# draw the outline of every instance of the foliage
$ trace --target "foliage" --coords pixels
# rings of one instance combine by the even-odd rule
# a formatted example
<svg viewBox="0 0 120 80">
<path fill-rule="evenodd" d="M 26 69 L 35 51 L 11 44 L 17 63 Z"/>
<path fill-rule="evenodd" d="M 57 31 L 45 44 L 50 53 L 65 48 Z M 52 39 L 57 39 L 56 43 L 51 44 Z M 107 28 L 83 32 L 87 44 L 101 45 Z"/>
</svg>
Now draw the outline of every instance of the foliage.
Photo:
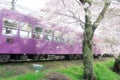
<svg viewBox="0 0 120 80">
<path fill-rule="evenodd" d="M 94 65 L 95 73 L 96 71 L 96 76 L 98 80 L 119 80 L 120 78 L 120 76 L 114 72 L 113 73 L 112 68 L 114 64 L 114 60 L 109 60 L 111 61 L 103 62 L 98 62 Z M 82 80 L 83 70 L 83 66 L 79 67 L 80 66 L 74 66 L 66 69 L 65 68 L 63 69 L 60 69 L 57 71 L 68 76 L 72 79 L 70 80 Z M 81 79 L 80 77 L 81 75 Z"/>
<path fill-rule="evenodd" d="M 103 62 L 102 64 L 98 62 L 97 65 L 96 63 L 94 67 L 97 77 L 98 80 L 119 80 L 120 78 L 120 76 L 114 72 L 112 70 L 113 64 L 114 66 L 114 62 L 115 61 L 111 60 L 107 62 Z"/>
<path fill-rule="evenodd" d="M 28 73 L 24 75 L 17 76 L 12 78 L 0 79 L 1 80 L 40 80 L 44 77 L 43 73 L 39 72 L 40 73 Z"/>
<path fill-rule="evenodd" d="M 63 74 L 68 77 L 72 80 L 82 80 L 83 74 L 83 67 L 80 63 L 80 65 L 70 65 L 70 63 L 68 67 L 66 64 L 66 67 L 60 66 L 63 64 L 59 64 L 59 67 L 57 67 L 50 69 L 49 68 L 38 73 L 29 72 L 25 74 L 20 75 L 16 75 L 14 78 L 13 76 L 9 78 L 9 77 L 2 79 L 4 78 L 0 78 L 0 80 L 45 80 L 46 76 L 52 73 L 57 73 L 55 72 L 62 74 Z M 112 70 L 113 65 L 114 67 L 114 62 L 113 58 L 111 59 L 106 60 L 108 61 L 104 60 L 106 61 L 95 61 L 94 67 L 96 74 L 97 79 L 100 80 L 120 80 L 120 76 L 116 73 L 113 71 Z M 0 67 L 3 68 L 3 67 L 4 66 Z"/>
<path fill-rule="evenodd" d="M 82 80 L 82 75 L 83 75 L 83 66 L 80 67 L 80 66 L 74 66 L 66 69 L 67 68 L 59 69 L 57 71 L 68 76 L 68 77 L 70 77 L 71 80 L 79 80 L 79 78 Z M 80 78 L 81 77 L 81 78 Z"/>
</svg>

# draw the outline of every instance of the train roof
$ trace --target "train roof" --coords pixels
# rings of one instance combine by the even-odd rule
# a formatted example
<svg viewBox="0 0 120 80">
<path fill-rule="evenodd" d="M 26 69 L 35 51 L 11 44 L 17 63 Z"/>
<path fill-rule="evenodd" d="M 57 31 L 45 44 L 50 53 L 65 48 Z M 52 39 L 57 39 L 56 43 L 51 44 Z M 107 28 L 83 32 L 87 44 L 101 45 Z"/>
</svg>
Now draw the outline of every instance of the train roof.
<svg viewBox="0 0 120 80">
<path fill-rule="evenodd" d="M 34 25 L 37 24 L 39 24 L 41 21 L 38 19 L 28 15 L 22 14 L 16 11 L 7 9 L 1 9 L 1 15 L 2 17 L 16 20 L 16 21 L 27 22 Z"/>
</svg>

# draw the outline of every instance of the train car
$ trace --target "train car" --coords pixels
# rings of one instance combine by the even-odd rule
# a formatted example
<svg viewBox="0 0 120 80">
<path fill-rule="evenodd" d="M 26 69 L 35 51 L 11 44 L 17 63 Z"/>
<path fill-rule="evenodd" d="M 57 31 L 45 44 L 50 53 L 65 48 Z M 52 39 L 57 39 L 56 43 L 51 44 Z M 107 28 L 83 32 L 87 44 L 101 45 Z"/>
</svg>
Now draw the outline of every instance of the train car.
<svg viewBox="0 0 120 80">
<path fill-rule="evenodd" d="M 37 59 L 48 59 L 46 58 L 53 59 L 76 59 L 82 57 L 79 55 L 82 55 L 82 47 L 79 41 L 71 40 L 69 39 L 71 38 L 66 38 L 66 36 L 70 36 L 66 33 L 64 35 L 60 35 L 63 34 L 58 30 L 47 29 L 46 25 L 41 24 L 41 22 L 39 19 L 32 17 L 31 16 L 22 14 L 15 11 L 10 10 L 6 9 L 2 9 L 0 12 L 0 62 L 7 62 L 10 60 L 20 60 Z M 94 51 L 97 56 L 100 52 L 98 50 L 100 49 L 95 48 Z"/>
</svg>

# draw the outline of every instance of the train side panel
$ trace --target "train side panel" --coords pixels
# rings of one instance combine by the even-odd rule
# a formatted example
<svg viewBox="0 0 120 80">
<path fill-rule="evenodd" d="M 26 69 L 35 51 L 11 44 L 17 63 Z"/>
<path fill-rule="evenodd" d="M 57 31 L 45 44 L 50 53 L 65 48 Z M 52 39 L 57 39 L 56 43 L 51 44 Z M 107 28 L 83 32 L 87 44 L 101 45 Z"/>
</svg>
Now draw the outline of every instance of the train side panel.
<svg viewBox="0 0 120 80">
<path fill-rule="evenodd" d="M 42 39 L 35 39 L 33 35 L 33 29 L 35 25 L 39 22 L 40 22 L 40 21 L 34 18 L 24 15 L 21 14 L 14 11 L 8 10 L 3 9 L 1 12 L 0 17 L 0 54 L 66 54 L 64 55 L 69 54 L 67 55 L 71 54 L 74 55 L 78 54 L 82 54 L 82 45 L 78 42 L 72 44 L 68 44 L 60 42 L 53 41 Z M 4 18 L 6 19 L 10 19 L 15 21 L 19 24 L 17 24 L 18 28 L 15 30 L 17 30 L 17 34 L 15 36 L 3 35 L 3 22 Z M 21 29 L 20 23 L 22 23 L 22 22 L 26 23 L 31 24 L 32 27 L 31 36 L 30 38 L 24 38 L 20 37 L 20 27 Z M 96 52 L 93 54 L 100 54 L 99 49 L 96 48 L 98 47 L 94 48 L 94 52 Z"/>
</svg>

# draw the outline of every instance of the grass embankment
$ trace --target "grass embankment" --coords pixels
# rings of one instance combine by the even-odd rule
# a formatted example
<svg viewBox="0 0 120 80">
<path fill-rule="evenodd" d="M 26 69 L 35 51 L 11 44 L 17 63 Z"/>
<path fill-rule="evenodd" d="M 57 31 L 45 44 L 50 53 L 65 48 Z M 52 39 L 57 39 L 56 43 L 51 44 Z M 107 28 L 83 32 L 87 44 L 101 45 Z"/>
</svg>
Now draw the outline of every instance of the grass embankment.
<svg viewBox="0 0 120 80">
<path fill-rule="evenodd" d="M 28 72 L 30 73 L 18 75 L 14 77 L 11 78 L 1 79 L 0 80 L 45 80 L 45 76 L 51 73 L 57 72 L 63 74 L 67 76 L 72 80 L 82 80 L 83 70 L 83 66 L 81 65 L 82 66 L 78 65 L 73 65 L 75 66 L 63 67 L 64 66 L 56 68 L 46 69 L 38 73 Z M 114 59 L 108 59 L 108 60 L 101 62 L 97 62 L 99 61 L 95 62 L 94 68 L 96 73 L 96 75 L 98 80 L 120 80 L 120 75 L 119 75 L 112 71 L 112 68 L 114 64 Z"/>
<path fill-rule="evenodd" d="M 94 67 L 96 74 L 98 80 L 120 80 L 120 75 L 119 75 L 112 71 L 112 68 L 114 64 L 114 60 L 110 59 L 104 62 L 96 62 L 94 66 Z M 80 66 L 76 66 L 72 67 L 65 69 L 66 68 L 62 69 L 58 69 L 58 73 L 59 72 L 66 75 L 72 79 L 70 80 L 82 80 L 83 70 L 83 66 L 79 67 Z"/>
</svg>

